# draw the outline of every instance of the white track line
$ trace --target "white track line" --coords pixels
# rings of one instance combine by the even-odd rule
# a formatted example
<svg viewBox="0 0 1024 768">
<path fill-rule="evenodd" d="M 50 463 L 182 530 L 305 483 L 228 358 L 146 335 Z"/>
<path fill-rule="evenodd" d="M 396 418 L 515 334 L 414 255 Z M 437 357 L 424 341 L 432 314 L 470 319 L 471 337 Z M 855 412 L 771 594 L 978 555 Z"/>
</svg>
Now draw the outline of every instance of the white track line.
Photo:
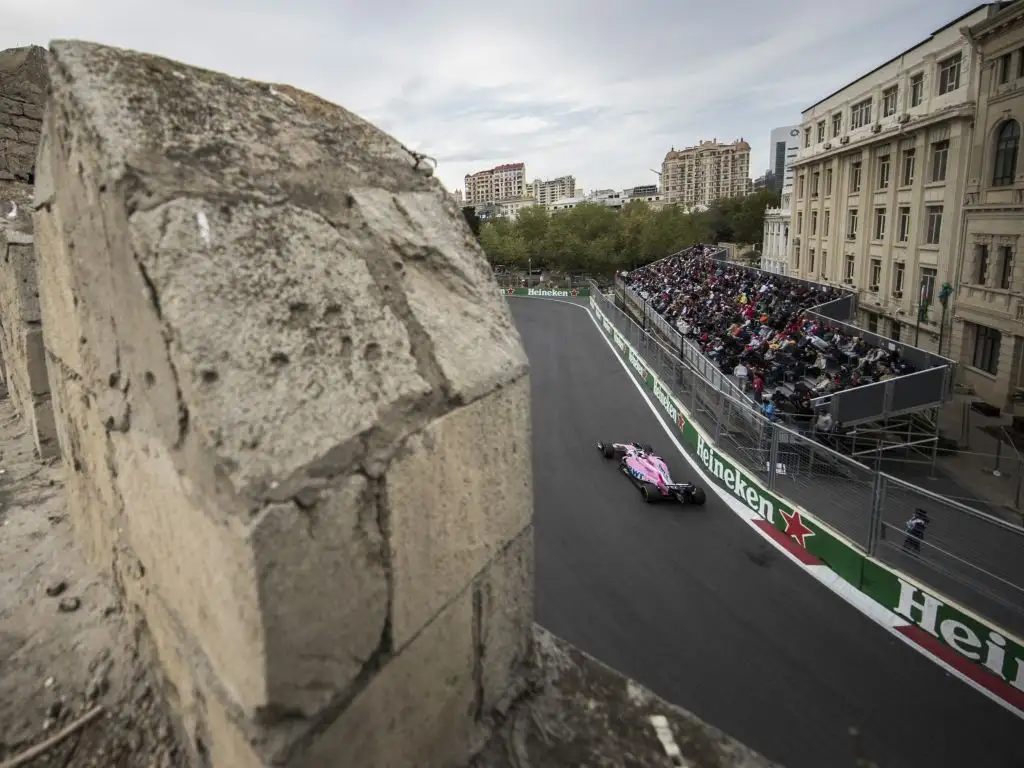
<svg viewBox="0 0 1024 768">
<path fill-rule="evenodd" d="M 808 566 L 803 563 L 772 537 L 754 523 L 761 518 L 717 486 L 705 473 L 700 465 L 687 453 L 642 386 L 632 374 L 628 364 L 602 329 L 600 323 L 589 306 L 559 299 L 539 297 L 509 297 L 537 299 L 558 302 L 584 310 L 593 322 L 599 335 L 606 343 L 664 432 L 678 452 L 702 480 L 735 514 L 746 522 L 749 527 L 797 566 L 857 610 L 881 626 L 893 636 L 947 672 L 1019 718 L 1024 720 L 1024 713 L 922 647 L 895 628 L 909 623 L 904 619 L 872 600 L 847 582 L 825 565 Z"/>
</svg>

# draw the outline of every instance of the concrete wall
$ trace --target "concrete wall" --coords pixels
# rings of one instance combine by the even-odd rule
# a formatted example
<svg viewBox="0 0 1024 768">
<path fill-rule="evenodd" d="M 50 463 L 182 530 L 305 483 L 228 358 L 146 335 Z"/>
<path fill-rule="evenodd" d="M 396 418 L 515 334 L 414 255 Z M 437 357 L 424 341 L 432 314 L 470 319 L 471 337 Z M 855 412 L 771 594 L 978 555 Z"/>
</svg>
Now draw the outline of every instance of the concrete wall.
<svg viewBox="0 0 1024 768">
<path fill-rule="evenodd" d="M 55 456 L 58 452 L 44 352 L 43 332 L 41 327 L 31 214 L 35 158 L 46 91 L 46 52 L 43 48 L 33 47 L 0 52 L 0 346 L 7 389 L 35 441 L 37 452 L 43 459 Z"/>
<path fill-rule="evenodd" d="M 46 49 L 34 46 L 0 51 L 0 182 L 9 181 L 32 182 L 44 101 L 46 94 Z"/>
<path fill-rule="evenodd" d="M 286 87 L 242 81 L 153 57 L 78 42 L 54 42 L 50 58 L 51 87 L 36 172 L 35 234 L 42 322 L 60 447 L 68 468 L 71 517 L 91 558 L 116 579 L 140 624 L 153 638 L 199 764 L 225 767 L 460 765 L 486 740 L 494 715 L 521 691 L 532 637 L 532 489 L 528 367 L 511 315 L 460 212 L 425 165 L 396 141 L 342 108 Z"/>
</svg>

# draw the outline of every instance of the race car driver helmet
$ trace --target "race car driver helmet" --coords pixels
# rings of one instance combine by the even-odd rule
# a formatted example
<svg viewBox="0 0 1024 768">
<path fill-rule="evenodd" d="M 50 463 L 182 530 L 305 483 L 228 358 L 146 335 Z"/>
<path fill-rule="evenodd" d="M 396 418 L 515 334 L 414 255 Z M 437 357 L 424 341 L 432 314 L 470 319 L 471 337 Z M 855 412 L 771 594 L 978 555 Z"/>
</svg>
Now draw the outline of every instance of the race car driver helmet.
<svg viewBox="0 0 1024 768">
<path fill-rule="evenodd" d="M 646 453 L 646 449 L 638 442 L 632 442 L 631 444 L 634 449 L 641 453 Z"/>
</svg>

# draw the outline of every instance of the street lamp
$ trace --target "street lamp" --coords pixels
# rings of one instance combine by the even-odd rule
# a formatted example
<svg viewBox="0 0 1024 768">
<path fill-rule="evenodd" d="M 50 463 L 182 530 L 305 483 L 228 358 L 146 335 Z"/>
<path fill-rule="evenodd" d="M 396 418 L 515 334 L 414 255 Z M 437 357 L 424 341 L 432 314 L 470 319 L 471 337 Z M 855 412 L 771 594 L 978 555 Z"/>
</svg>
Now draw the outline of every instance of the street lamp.
<svg viewBox="0 0 1024 768">
<path fill-rule="evenodd" d="M 954 290 L 948 282 L 944 282 L 938 296 L 941 307 L 938 348 L 938 354 L 942 355 L 944 335 L 949 298 Z"/>
</svg>

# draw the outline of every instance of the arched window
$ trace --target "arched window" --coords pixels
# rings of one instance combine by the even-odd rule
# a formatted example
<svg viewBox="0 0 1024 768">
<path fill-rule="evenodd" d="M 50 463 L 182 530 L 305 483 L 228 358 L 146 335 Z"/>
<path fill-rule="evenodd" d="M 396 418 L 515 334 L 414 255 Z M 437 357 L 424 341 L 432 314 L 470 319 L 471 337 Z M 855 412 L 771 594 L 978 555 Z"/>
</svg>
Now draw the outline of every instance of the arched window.
<svg viewBox="0 0 1024 768">
<path fill-rule="evenodd" d="M 992 186 L 1004 186 L 1012 184 L 1016 175 L 1021 132 L 1019 123 L 1011 119 L 1003 123 L 997 135 L 995 157 Z"/>
</svg>

